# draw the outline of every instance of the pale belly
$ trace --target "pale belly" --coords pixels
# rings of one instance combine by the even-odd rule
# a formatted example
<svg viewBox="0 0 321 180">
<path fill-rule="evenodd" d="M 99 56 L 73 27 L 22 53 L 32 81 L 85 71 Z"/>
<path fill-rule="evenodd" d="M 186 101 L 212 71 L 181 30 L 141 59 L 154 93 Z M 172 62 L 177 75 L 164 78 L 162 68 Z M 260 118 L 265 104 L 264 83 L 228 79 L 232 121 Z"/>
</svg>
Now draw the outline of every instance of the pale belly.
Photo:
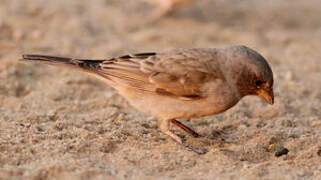
<svg viewBox="0 0 321 180">
<path fill-rule="evenodd" d="M 210 95 L 205 98 L 196 100 L 184 100 L 176 98 L 153 94 L 149 93 L 145 93 L 134 89 L 135 93 L 133 93 L 133 89 L 118 89 L 119 93 L 127 99 L 133 107 L 143 112 L 161 119 L 189 118 L 193 118 L 216 114 L 224 111 L 230 108 L 236 104 L 241 98 L 237 96 L 226 87 L 226 89 L 221 87 L 220 89 L 215 91 Z"/>
</svg>

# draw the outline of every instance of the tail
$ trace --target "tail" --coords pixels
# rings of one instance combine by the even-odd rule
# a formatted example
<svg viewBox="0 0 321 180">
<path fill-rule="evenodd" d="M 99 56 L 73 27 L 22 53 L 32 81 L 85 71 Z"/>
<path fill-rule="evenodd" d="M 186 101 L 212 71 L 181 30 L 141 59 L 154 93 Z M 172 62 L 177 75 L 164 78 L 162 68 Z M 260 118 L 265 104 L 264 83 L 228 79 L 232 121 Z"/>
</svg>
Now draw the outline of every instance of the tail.
<svg viewBox="0 0 321 180">
<path fill-rule="evenodd" d="M 20 60 L 23 61 L 29 61 L 40 62 L 51 65 L 60 66 L 67 66 L 69 67 L 88 71 L 89 70 L 95 70 L 100 69 L 100 63 L 101 63 L 106 60 L 98 60 L 80 59 L 76 59 L 65 57 L 50 56 L 44 55 L 24 54 Z"/>
<path fill-rule="evenodd" d="M 109 74 L 103 71 L 103 69 L 100 64 L 107 60 L 99 60 L 81 59 L 77 59 L 65 57 L 50 56 L 44 55 L 24 54 L 20 60 L 21 61 L 27 61 L 40 62 L 46 64 L 71 68 L 80 71 L 86 72 L 91 75 L 102 80 L 107 81 L 110 85 L 113 83 L 109 76 Z"/>
</svg>

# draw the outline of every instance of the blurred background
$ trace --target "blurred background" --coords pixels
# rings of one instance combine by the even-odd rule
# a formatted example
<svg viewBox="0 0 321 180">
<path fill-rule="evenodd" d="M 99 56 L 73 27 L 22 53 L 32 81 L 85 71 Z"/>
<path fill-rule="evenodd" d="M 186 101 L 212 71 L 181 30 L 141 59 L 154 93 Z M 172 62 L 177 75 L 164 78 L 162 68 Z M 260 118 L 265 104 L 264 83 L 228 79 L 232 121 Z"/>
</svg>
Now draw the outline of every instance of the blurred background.
<svg viewBox="0 0 321 180">
<path fill-rule="evenodd" d="M 0 179 L 94 179 L 117 178 L 144 179 L 183 178 L 198 179 L 239 179 L 243 177 L 249 179 L 321 179 L 321 51 L 321 0 L 116 0 L 0 0 Z M 241 44 L 259 51 L 268 61 L 274 71 L 276 102 L 273 106 L 266 105 L 259 98 L 247 97 L 235 107 L 223 114 L 190 121 L 182 120 L 201 134 L 212 138 L 194 139 L 179 131 L 191 143 L 207 148 L 211 151 L 202 157 L 183 149 L 158 131 L 156 119 L 140 113 L 134 109 L 112 89 L 99 81 L 80 73 L 69 70 L 35 64 L 26 64 L 18 61 L 22 53 L 34 53 L 83 58 L 103 59 L 126 54 L 150 51 L 160 52 L 182 47 L 221 47 Z M 286 147 L 290 153 L 277 159 L 273 153 L 280 147 Z"/>
</svg>

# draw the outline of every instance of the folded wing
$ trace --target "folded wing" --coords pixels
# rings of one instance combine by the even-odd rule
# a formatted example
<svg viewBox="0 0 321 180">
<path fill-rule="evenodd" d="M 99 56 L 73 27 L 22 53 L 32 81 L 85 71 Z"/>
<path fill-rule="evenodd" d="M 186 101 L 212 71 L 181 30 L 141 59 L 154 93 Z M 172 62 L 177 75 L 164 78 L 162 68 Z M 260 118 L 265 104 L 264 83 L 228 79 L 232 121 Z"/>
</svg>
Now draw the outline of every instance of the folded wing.
<svg viewBox="0 0 321 180">
<path fill-rule="evenodd" d="M 99 60 L 77 59 L 61 57 L 41 55 L 23 55 L 22 61 L 36 61 L 58 66 L 65 66 L 100 76 L 115 84 L 132 88 L 149 93 L 160 95 L 169 96 L 175 98 L 180 98 L 186 100 L 193 100 L 203 98 L 205 97 L 202 88 L 204 84 L 217 78 L 217 76 L 212 72 L 210 67 L 205 59 L 210 57 L 206 56 L 206 53 L 196 49 L 191 49 L 187 50 L 178 50 L 167 53 L 155 54 L 157 53 L 143 53 L 123 56 L 106 60 Z"/>
<path fill-rule="evenodd" d="M 186 53 L 177 51 L 179 52 L 167 54 L 146 53 L 140 54 L 128 55 L 108 60 L 101 63 L 101 68 L 98 72 L 109 76 L 114 81 L 146 92 L 158 94 L 159 95 L 170 96 L 187 100 L 191 100 L 203 98 L 202 87 L 205 83 L 215 79 L 215 75 L 210 73 L 209 67 L 203 62 L 194 57 L 195 54 Z"/>
</svg>

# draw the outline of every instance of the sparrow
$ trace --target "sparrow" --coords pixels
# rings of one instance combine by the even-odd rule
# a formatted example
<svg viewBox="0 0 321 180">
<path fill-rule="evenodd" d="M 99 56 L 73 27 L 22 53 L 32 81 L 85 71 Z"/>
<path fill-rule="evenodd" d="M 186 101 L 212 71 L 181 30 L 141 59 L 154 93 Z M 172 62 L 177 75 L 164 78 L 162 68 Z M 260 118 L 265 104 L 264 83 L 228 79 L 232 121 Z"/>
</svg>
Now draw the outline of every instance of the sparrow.
<svg viewBox="0 0 321 180">
<path fill-rule="evenodd" d="M 181 118 L 195 118 L 222 113 L 237 104 L 244 96 L 251 95 L 259 96 L 265 101 L 270 104 L 274 104 L 273 83 L 273 73 L 268 63 L 263 56 L 254 50 L 242 45 L 221 48 L 203 48 L 177 49 L 165 52 L 157 53 L 153 52 L 133 54 L 107 59 L 95 60 L 28 54 L 22 55 L 22 61 L 36 61 L 51 65 L 66 67 L 85 72 L 102 80 L 108 85 L 117 90 L 119 94 L 129 101 L 132 106 L 143 112 L 158 118 L 158 126 L 160 131 L 174 139 L 175 141 L 191 150 L 200 154 L 206 153 L 207 149 L 192 146 L 183 141 L 184 140 L 168 128 L 171 122 L 193 136 L 198 138 L 199 134 L 194 131 L 177 120 Z"/>
<path fill-rule="evenodd" d="M 174 9 L 178 7 L 186 4 L 191 2 L 193 0 L 144 0 L 147 2 L 156 6 L 158 6 L 158 8 L 152 17 L 152 20 L 157 20 L 164 16 L 170 12 Z"/>
</svg>

